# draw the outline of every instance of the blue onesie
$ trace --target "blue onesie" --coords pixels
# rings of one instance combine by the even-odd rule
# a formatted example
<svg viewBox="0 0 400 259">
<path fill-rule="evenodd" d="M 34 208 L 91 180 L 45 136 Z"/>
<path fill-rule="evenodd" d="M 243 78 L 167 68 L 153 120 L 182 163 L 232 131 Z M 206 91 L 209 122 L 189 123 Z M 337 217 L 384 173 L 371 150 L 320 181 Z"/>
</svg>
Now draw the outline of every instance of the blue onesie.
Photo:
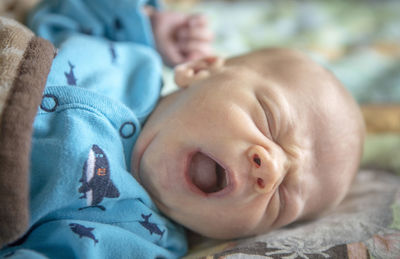
<svg viewBox="0 0 400 259">
<path fill-rule="evenodd" d="M 150 23 L 141 12 L 142 7 L 147 1 L 131 0 L 49 0 L 43 2 L 31 16 L 30 25 L 35 32 L 53 42 L 59 49 L 52 66 L 34 125 L 31 165 L 30 206 L 31 215 L 29 231 L 23 238 L 0 252 L 0 257 L 15 258 L 176 258 L 185 254 L 187 246 L 183 229 L 161 215 L 142 186 L 130 174 L 130 165 L 132 150 L 144 122 L 157 103 L 160 94 L 162 62 L 154 49 Z"/>
</svg>

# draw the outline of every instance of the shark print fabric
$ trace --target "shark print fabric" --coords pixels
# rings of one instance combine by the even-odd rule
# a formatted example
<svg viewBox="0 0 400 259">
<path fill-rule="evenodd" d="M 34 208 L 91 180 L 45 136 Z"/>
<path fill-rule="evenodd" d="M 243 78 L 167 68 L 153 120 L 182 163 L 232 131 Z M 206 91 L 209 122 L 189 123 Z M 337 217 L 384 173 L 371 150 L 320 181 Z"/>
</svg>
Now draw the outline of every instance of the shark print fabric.
<svg viewBox="0 0 400 259">
<path fill-rule="evenodd" d="M 80 237 L 78 238 L 86 237 L 92 239 L 94 242 L 94 244 L 98 243 L 99 241 L 97 240 L 92 232 L 95 228 L 91 227 L 86 227 L 77 223 L 70 223 L 69 225 L 72 231 L 78 235 Z"/>
<path fill-rule="evenodd" d="M 75 66 L 68 61 L 68 66 L 69 64 L 70 69 L 68 73 L 66 72 L 64 72 L 65 78 L 66 76 L 67 84 L 69 85 L 76 86 L 77 82 L 77 80 L 74 74 L 74 70 Z"/>
<path fill-rule="evenodd" d="M 151 213 L 148 215 L 141 214 L 141 215 L 144 220 L 145 221 L 139 221 L 139 222 L 142 226 L 148 230 L 152 236 L 153 233 L 160 236 L 160 240 L 162 238 L 165 231 L 166 230 L 161 231 L 159 227 L 155 224 L 151 222 L 149 222 L 149 218 L 153 215 Z"/>
<path fill-rule="evenodd" d="M 29 210 L 29 228 L 23 237 L 12 245 L 0 249 L 0 257 L 41 259 L 48 258 L 180 258 L 187 252 L 187 245 L 184 229 L 161 214 L 144 188 L 136 181 L 131 172 L 132 150 L 145 122 L 160 98 L 162 67 L 161 58 L 154 49 L 150 21 L 142 12 L 143 4 L 154 4 L 155 0 L 100 0 L 92 1 L 62 0 L 43 0 L 30 17 L 31 27 L 37 35 L 50 40 L 58 49 L 45 85 L 42 104 L 38 108 L 33 127 L 31 155 Z"/>
<path fill-rule="evenodd" d="M 96 207 L 102 210 L 105 210 L 105 207 L 98 204 L 105 198 L 117 198 L 121 195 L 110 178 L 110 168 L 108 160 L 106 155 L 102 149 L 98 145 L 93 145 L 89 152 L 88 157 L 84 165 L 82 175 L 80 181 L 82 184 L 79 189 L 79 192 L 84 194 L 80 198 L 85 198 L 87 202 L 87 207 L 80 208 L 80 210 L 92 207 Z"/>
</svg>

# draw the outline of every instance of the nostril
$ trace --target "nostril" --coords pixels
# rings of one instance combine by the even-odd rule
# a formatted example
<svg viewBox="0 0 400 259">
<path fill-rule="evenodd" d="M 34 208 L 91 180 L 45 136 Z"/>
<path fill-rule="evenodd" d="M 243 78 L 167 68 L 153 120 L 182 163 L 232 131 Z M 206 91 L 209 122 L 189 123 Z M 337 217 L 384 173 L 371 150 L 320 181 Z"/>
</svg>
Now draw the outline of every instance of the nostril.
<svg viewBox="0 0 400 259">
<path fill-rule="evenodd" d="M 259 156 L 257 155 L 259 154 L 254 154 L 253 159 L 254 162 L 256 167 L 259 168 L 261 165 L 261 160 Z"/>
<path fill-rule="evenodd" d="M 261 178 L 257 178 L 257 186 L 258 184 L 259 188 L 264 189 L 265 187 L 265 183 L 263 179 Z"/>
</svg>

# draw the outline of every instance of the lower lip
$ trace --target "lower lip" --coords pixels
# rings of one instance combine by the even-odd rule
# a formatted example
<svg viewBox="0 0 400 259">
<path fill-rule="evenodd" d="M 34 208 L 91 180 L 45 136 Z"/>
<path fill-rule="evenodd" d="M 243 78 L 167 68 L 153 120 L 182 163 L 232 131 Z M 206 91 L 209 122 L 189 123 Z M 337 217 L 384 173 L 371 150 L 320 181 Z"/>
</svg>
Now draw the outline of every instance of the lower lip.
<svg viewBox="0 0 400 259">
<path fill-rule="evenodd" d="M 227 185 L 222 190 L 215 192 L 209 193 L 205 193 L 194 184 L 193 183 L 189 175 L 189 168 L 192 158 L 196 153 L 201 152 L 200 150 L 196 150 L 189 153 L 185 162 L 184 168 L 184 177 L 187 185 L 191 191 L 201 196 L 206 197 L 221 197 L 226 195 L 231 192 L 234 188 L 234 183 L 231 171 L 224 166 L 212 156 L 210 154 L 203 152 L 202 153 L 208 156 L 214 160 L 217 163 L 225 170 L 226 174 Z"/>
</svg>

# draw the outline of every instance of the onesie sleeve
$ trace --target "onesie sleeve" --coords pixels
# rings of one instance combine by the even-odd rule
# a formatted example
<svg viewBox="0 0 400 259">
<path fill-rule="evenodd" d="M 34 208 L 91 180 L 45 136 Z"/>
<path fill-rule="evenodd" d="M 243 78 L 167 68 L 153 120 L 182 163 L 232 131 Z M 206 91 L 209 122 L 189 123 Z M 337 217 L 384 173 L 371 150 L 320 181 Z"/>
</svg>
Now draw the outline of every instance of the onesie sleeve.
<svg viewBox="0 0 400 259">
<path fill-rule="evenodd" d="M 82 258 L 179 258 L 186 253 L 187 247 L 184 229 L 161 214 L 147 192 L 131 174 L 129 162 L 132 155 L 132 148 L 141 130 L 137 116 L 127 107 L 118 101 L 81 87 L 69 86 L 54 86 L 46 88 L 33 125 L 29 197 L 29 229 L 19 240 L 0 251 L 0 258 L 55 258 L 59 259 Z"/>
<path fill-rule="evenodd" d="M 27 239 L 21 241 L 25 242 L 23 245 L 9 248 L 2 254 L 0 250 L 0 257 L 4 258 L 15 259 L 31 258 L 32 259 L 47 259 L 56 258 L 60 259 L 79 258 L 95 258 L 99 259 L 116 258 L 159 258 L 172 259 L 182 257 L 182 253 L 183 245 L 176 246 L 178 243 L 173 244 L 175 249 L 167 249 L 158 244 L 160 237 L 155 237 L 153 242 L 145 239 L 140 236 L 118 226 L 96 222 L 92 222 L 79 220 L 57 220 L 43 224 L 34 229 Z"/>
<path fill-rule="evenodd" d="M 142 10 L 144 5 L 152 5 L 158 9 L 159 5 L 157 0 L 55 0 L 43 0 L 32 12 L 28 20 L 28 24 L 31 29 L 40 36 L 49 40 L 57 46 L 69 35 L 77 33 L 103 37 L 113 41 L 128 41 L 154 47 L 151 25 L 149 20 Z"/>
</svg>

